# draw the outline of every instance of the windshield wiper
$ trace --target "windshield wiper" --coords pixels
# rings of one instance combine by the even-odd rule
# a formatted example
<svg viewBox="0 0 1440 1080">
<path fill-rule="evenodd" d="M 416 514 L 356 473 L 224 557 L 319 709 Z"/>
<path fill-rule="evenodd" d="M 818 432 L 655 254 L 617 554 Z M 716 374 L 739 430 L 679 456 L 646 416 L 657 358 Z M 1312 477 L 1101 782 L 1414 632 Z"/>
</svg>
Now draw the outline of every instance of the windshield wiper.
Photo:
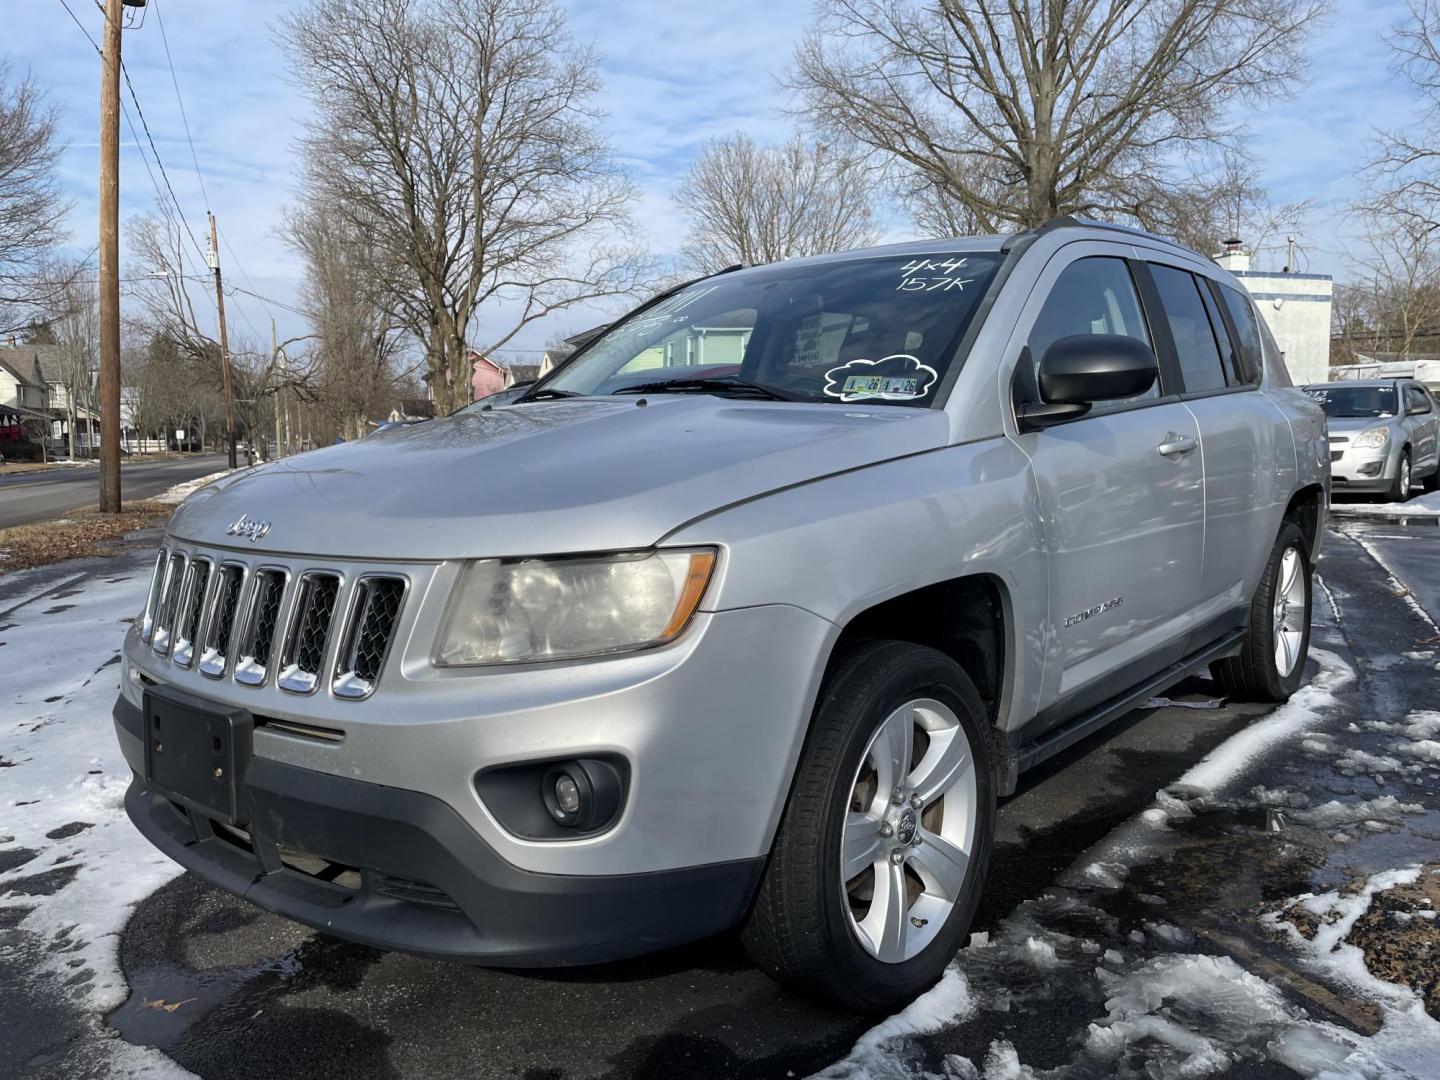
<svg viewBox="0 0 1440 1080">
<path fill-rule="evenodd" d="M 546 400 L 569 398 L 584 396 L 578 392 L 548 387 L 544 387 L 529 392 L 516 399 L 515 403 L 519 403 Z"/>
<path fill-rule="evenodd" d="M 681 378 L 648 382 L 616 389 L 613 394 L 628 394 L 701 393 L 742 395 L 782 401 L 800 401 L 805 399 L 800 396 L 734 376 L 724 376 L 711 378 L 691 379 Z"/>
</svg>

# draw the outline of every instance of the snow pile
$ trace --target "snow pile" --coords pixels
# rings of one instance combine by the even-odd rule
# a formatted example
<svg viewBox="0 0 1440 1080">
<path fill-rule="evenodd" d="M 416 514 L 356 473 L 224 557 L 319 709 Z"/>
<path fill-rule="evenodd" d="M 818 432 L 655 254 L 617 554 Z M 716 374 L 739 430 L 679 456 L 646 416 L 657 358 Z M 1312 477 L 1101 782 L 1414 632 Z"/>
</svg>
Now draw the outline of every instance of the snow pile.
<svg viewBox="0 0 1440 1080">
<path fill-rule="evenodd" d="M 1338 516 L 1374 517 L 1386 517 L 1390 518 L 1440 516 L 1440 492 L 1432 492 L 1414 497 L 1403 503 L 1360 503 L 1340 502 L 1332 503 L 1331 512 Z"/>
<path fill-rule="evenodd" d="M 0 602 L 6 613 L 0 667 L 6 672 L 0 705 L 0 758 L 5 764 L 0 800 L 0 855 L 11 868 L 0 874 L 0 908 L 16 919 L 18 939 L 35 958 L 24 962 L 28 974 L 38 980 L 54 979 L 74 1004 L 96 1018 L 125 1000 L 129 992 L 117 964 L 118 937 L 134 906 L 181 871 L 140 836 L 123 813 L 122 799 L 131 776 L 114 736 L 110 714 L 118 689 L 120 644 L 128 624 L 144 602 L 147 566 L 133 565 L 104 578 L 67 578 L 33 594 Z M 96 1044 L 107 1057 L 106 1074 L 154 1067 L 185 1075 L 160 1054 L 97 1036 Z"/>
<path fill-rule="evenodd" d="M 1440 1023 L 1425 1012 L 1423 1000 L 1410 988 L 1378 978 L 1367 968 L 1364 951 L 1347 940 L 1357 921 L 1369 910 L 1376 894 L 1418 881 L 1422 868 L 1418 865 L 1386 871 L 1372 876 L 1358 888 L 1349 887 L 1322 894 L 1306 894 L 1282 906 L 1282 912 L 1300 908 L 1316 917 L 1308 923 L 1314 936 L 1307 936 L 1279 912 L 1262 917 L 1262 921 L 1285 934 L 1303 964 L 1317 975 L 1351 989 L 1357 995 L 1376 1003 L 1381 1009 L 1383 1029 L 1370 1039 L 1357 1039 L 1386 1068 L 1380 1075 L 1433 1076 L 1440 1057 Z"/>
<path fill-rule="evenodd" d="M 154 497 L 153 501 L 172 504 L 178 504 L 182 502 L 190 495 L 204 487 L 221 479 L 228 475 L 230 470 L 223 470 L 198 478 L 180 483 Z"/>
</svg>

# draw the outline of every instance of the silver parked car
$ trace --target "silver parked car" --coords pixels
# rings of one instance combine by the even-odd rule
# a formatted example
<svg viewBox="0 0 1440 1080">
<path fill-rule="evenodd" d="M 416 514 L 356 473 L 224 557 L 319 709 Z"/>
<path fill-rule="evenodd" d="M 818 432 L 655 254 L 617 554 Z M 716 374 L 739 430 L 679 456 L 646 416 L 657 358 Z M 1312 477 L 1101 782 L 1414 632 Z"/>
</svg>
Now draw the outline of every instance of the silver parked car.
<svg viewBox="0 0 1440 1080">
<path fill-rule="evenodd" d="M 1332 473 L 1336 494 L 1348 492 L 1385 493 L 1392 502 L 1408 500 L 1413 485 L 1419 482 L 1428 493 L 1440 487 L 1440 416 L 1431 393 L 1423 384 L 1407 378 L 1310 384 L 1303 389 L 1319 402 L 1327 415 Z"/>
<path fill-rule="evenodd" d="M 135 775 L 125 804 L 138 829 L 183 866 L 273 912 L 375 946 L 502 966 L 588 964 L 659 949 L 739 925 L 753 958 L 775 976 L 850 1009 L 889 1008 L 935 981 L 964 939 L 985 882 L 1000 799 L 1019 776 L 1190 673 L 1210 670 L 1231 697 L 1280 702 L 1302 681 L 1310 629 L 1311 565 L 1320 545 L 1330 479 L 1324 413 L 1289 381 L 1276 347 L 1239 282 L 1200 255 L 1140 232 L 1065 219 L 1015 236 L 919 242 L 721 273 L 668 291 L 619 320 L 518 401 L 287 459 L 222 481 L 190 497 L 169 523 L 146 607 L 126 637 L 115 731 Z"/>
</svg>

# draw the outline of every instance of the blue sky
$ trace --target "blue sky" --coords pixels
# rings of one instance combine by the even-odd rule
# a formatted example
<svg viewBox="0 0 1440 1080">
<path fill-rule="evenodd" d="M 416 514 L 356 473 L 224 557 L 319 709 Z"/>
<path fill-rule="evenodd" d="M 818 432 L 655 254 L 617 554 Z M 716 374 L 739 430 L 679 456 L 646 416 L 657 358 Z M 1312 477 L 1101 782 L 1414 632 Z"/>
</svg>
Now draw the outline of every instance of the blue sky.
<svg viewBox="0 0 1440 1080">
<path fill-rule="evenodd" d="M 276 16 L 295 5 L 288 0 L 154 0 L 143 27 L 125 35 L 126 64 L 177 198 L 199 236 L 208 203 L 201 193 L 166 60 L 157 11 L 163 20 L 206 190 L 228 246 L 221 245 L 227 282 L 291 303 L 301 268 L 274 233 L 292 193 L 292 144 L 306 105 L 286 81 L 284 57 L 268 32 Z M 778 80 L 810 15 L 810 0 L 628 0 L 624 4 L 569 0 L 571 27 L 579 40 L 593 44 L 603 56 L 605 128 L 642 193 L 637 213 L 657 253 L 674 253 L 684 229 L 669 193 L 707 139 L 743 129 L 759 140 L 782 139 L 791 128 Z M 1275 103 L 1246 117 L 1264 179 L 1276 201 L 1313 200 L 1316 208 L 1303 225 L 1300 269 L 1344 276 L 1347 236 L 1340 210 L 1359 190 L 1354 170 L 1370 154 L 1376 126 L 1401 127 L 1413 112 L 1410 89 L 1394 78 L 1383 35 L 1406 15 L 1405 0 L 1336 0 L 1334 13 L 1314 33 L 1310 76 L 1291 100 Z M 14 72 L 30 70 L 63 110 L 63 184 L 75 204 L 71 217 L 73 247 L 86 252 L 94 245 L 97 165 L 98 57 L 58 0 L 9 0 L 0 54 Z M 239 296 L 227 299 L 232 332 L 262 342 L 275 316 L 282 338 L 304 332 L 302 320 L 278 306 Z M 122 218 L 151 209 L 156 194 L 128 130 L 122 122 Z M 550 327 L 536 324 L 512 344 L 538 349 L 553 329 L 579 329 L 589 316 L 573 312 Z M 102 20 L 92 0 L 65 0 L 97 41 Z"/>
</svg>

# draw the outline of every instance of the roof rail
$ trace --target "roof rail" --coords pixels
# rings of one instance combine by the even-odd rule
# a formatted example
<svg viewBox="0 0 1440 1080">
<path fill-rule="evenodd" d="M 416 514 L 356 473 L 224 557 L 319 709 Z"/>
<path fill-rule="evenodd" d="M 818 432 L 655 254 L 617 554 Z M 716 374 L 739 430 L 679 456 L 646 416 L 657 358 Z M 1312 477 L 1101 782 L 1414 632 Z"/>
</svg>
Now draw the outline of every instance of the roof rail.
<svg viewBox="0 0 1440 1080">
<path fill-rule="evenodd" d="M 1002 246 L 1002 250 L 1008 251 L 1023 240 L 1026 245 L 1044 235 L 1057 230 L 1076 228 L 1096 229 L 1123 233 L 1127 235 L 1161 243 L 1191 254 L 1202 254 L 1174 240 L 1131 226 L 1079 217 L 1067 214 L 1050 219 L 1042 225 L 1012 234 Z"/>
</svg>

